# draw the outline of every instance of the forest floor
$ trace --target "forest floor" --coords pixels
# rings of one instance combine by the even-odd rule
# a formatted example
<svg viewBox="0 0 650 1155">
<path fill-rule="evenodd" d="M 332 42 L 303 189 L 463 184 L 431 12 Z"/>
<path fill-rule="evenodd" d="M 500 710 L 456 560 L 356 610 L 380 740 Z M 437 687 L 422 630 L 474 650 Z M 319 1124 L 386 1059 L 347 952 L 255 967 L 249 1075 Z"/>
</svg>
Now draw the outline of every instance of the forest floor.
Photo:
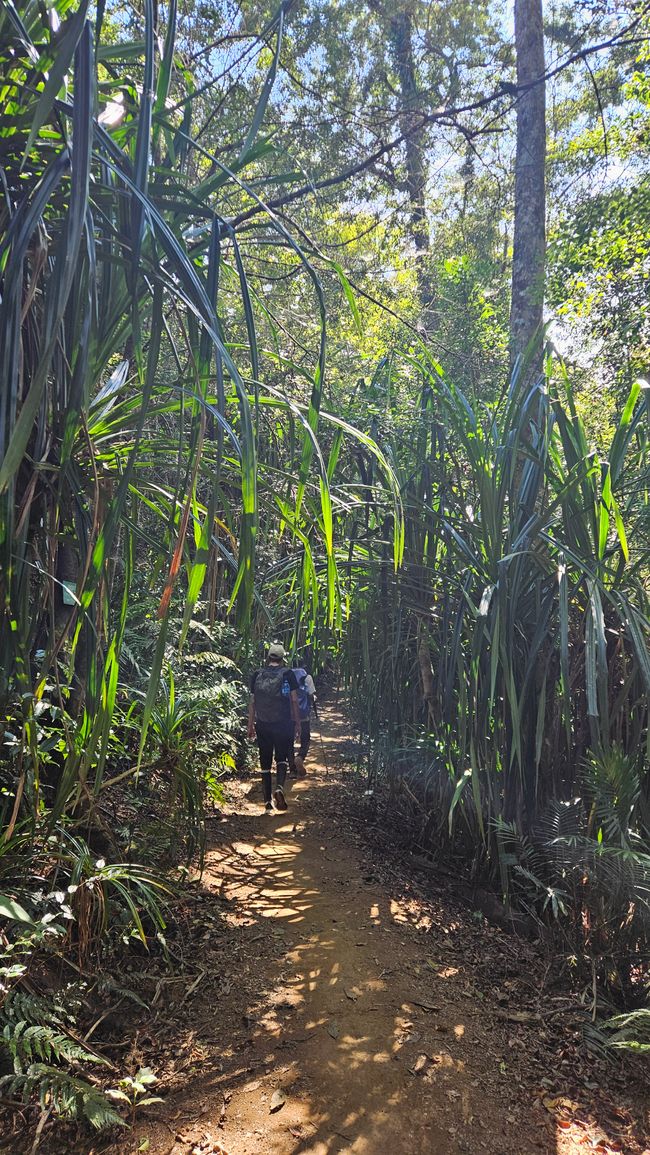
<svg viewBox="0 0 650 1155">
<path fill-rule="evenodd" d="M 647 1107 L 631 1067 L 594 1058 L 582 1045 L 579 1027 L 585 1013 L 569 990 L 548 989 L 549 960 L 542 947 L 488 923 L 457 897 L 450 881 L 412 872 L 392 842 L 392 834 L 357 820 L 353 794 L 336 755 L 351 747 L 345 718 L 330 707 L 323 718 L 324 746 L 315 740 L 307 777 L 293 784 L 286 814 L 264 815 L 258 796 L 233 796 L 220 821 L 212 821 L 204 874 L 187 899 L 181 929 L 170 942 L 175 971 L 145 959 L 133 980 L 152 1010 L 122 1009 L 110 1026 L 122 1069 L 148 1065 L 155 1069 L 163 1102 L 137 1115 L 132 1130 L 109 1143 L 104 1139 L 85 1144 L 84 1155 L 219 1155 L 461 1155 L 542 1155 L 614 1151 L 650 1155 Z"/>
</svg>

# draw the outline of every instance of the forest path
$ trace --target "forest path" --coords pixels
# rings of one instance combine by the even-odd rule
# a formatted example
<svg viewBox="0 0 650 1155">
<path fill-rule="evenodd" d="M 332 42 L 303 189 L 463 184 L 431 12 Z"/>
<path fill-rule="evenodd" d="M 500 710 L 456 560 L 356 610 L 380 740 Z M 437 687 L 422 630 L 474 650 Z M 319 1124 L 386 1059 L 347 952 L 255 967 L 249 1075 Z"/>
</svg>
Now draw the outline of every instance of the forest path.
<svg viewBox="0 0 650 1155">
<path fill-rule="evenodd" d="M 542 1080 L 532 1057 L 542 1025 L 531 1016 L 479 989 L 475 971 L 482 960 L 481 935 L 493 934 L 487 949 L 495 953 L 502 971 L 494 979 L 508 990 L 509 961 L 519 949 L 513 936 L 474 925 L 466 913 L 463 927 L 452 912 L 385 883 L 346 818 L 336 754 L 350 739 L 345 718 L 330 707 L 323 716 L 323 746 L 315 733 L 306 778 L 293 784 L 286 814 L 265 815 L 257 797 L 244 800 L 216 826 L 201 883 L 219 900 L 228 928 L 206 932 L 194 950 L 201 977 L 182 999 L 188 1034 L 180 1045 L 176 1010 L 172 1065 L 191 1044 L 192 1063 L 185 1063 L 183 1080 L 157 1110 L 157 1122 L 140 1120 L 119 1153 L 146 1150 L 151 1155 L 414 1155 L 567 1153 L 610 1149 L 603 1132 L 572 1120 L 579 1104 L 569 1102 L 569 1123 L 547 1106 L 558 1072 Z"/>
</svg>

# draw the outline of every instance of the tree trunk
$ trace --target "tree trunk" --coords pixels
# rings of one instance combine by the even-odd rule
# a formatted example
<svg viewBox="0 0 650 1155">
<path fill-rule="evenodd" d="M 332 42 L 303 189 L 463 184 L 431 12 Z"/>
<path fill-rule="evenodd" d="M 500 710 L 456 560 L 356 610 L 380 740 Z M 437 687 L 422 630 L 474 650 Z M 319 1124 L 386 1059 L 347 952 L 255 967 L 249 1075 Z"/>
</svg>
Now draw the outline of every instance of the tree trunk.
<svg viewBox="0 0 650 1155">
<path fill-rule="evenodd" d="M 418 645 L 418 659 L 423 691 L 423 697 L 427 707 L 427 724 L 432 724 L 435 719 L 434 707 L 435 693 L 435 685 L 429 640 L 429 629 L 423 625 Z"/>
<path fill-rule="evenodd" d="M 420 116 L 420 104 L 416 81 L 412 40 L 412 20 L 409 12 L 401 12 L 390 20 L 390 30 L 396 69 L 399 78 L 401 102 L 399 117 L 401 133 L 408 134 L 405 143 L 407 179 L 407 190 L 409 199 L 411 231 L 417 252 L 429 251 L 429 240 L 424 199 L 425 187 L 425 169 L 422 146 L 416 127 Z"/>
<path fill-rule="evenodd" d="M 422 134 L 417 130 L 421 119 L 421 104 L 416 81 L 412 36 L 412 18 L 409 12 L 401 11 L 390 19 L 390 37 L 400 89 L 400 103 L 399 120 L 400 130 L 405 136 L 406 184 L 409 203 L 409 227 L 416 251 L 417 263 L 417 276 L 420 300 L 424 309 L 429 302 L 430 292 L 422 257 L 429 252 L 430 242 L 425 205 L 426 171 Z"/>
<path fill-rule="evenodd" d="M 520 93 L 517 104 L 515 182 L 515 210 L 510 327 L 512 364 L 525 351 L 531 341 L 540 331 L 543 319 L 544 272 L 545 262 L 545 167 L 546 145 L 545 112 L 545 84 L 542 79 L 545 69 L 542 0 L 515 0 L 515 34 L 517 65 L 517 83 Z M 541 352 L 535 363 L 541 363 Z"/>
<path fill-rule="evenodd" d="M 406 188 L 409 206 L 409 232 L 415 248 L 417 289 L 420 308 L 420 329 L 424 336 L 430 328 L 433 297 L 428 259 L 430 240 L 425 201 L 426 178 L 425 143 L 421 123 L 421 101 L 417 83 L 413 47 L 413 19 L 409 10 L 399 10 L 389 19 L 389 36 L 395 68 L 399 82 L 399 130 L 405 137 Z M 435 688 L 429 639 L 429 623 L 424 619 L 417 626 L 419 637 L 417 651 L 423 697 L 427 712 L 427 725 L 433 725 Z M 420 578 L 419 592 L 428 601 L 428 582 L 424 574 Z"/>
</svg>

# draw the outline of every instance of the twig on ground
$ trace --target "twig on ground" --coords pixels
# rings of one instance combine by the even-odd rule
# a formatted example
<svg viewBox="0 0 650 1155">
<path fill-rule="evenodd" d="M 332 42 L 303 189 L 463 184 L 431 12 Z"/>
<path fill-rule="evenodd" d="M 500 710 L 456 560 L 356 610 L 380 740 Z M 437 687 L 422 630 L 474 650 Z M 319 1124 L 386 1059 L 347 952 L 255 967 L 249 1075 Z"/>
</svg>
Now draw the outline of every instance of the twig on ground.
<svg viewBox="0 0 650 1155">
<path fill-rule="evenodd" d="M 51 1106 L 42 1111 L 35 1133 L 33 1143 L 31 1148 L 30 1155 L 35 1155 L 38 1148 L 43 1130 L 52 1112 L 53 1108 Z"/>
<path fill-rule="evenodd" d="M 206 971 L 204 969 L 186 991 L 179 1005 L 179 1009 L 184 1005 L 187 1000 L 192 994 L 206 975 Z"/>
<path fill-rule="evenodd" d="M 122 996 L 117 1002 L 106 1010 L 93 1024 L 83 1038 L 84 1043 L 88 1043 L 88 1041 L 95 1031 L 107 1017 L 109 1017 L 121 1004 L 126 996 Z"/>
</svg>

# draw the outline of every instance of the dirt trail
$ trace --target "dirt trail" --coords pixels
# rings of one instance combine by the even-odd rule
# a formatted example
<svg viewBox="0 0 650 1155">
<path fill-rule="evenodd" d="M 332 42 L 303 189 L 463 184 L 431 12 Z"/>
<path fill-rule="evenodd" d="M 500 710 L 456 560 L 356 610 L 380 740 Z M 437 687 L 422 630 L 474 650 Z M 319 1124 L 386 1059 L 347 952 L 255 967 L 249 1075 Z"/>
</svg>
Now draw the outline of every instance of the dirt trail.
<svg viewBox="0 0 650 1155">
<path fill-rule="evenodd" d="M 169 1010 L 175 1024 L 166 1044 L 171 1067 L 185 1055 L 182 1082 L 166 1098 L 156 1121 L 139 1121 L 131 1137 L 111 1149 L 120 1153 L 146 1149 L 152 1155 L 399 1155 L 472 1153 L 494 1155 L 586 1151 L 601 1141 L 600 1151 L 629 1149 L 606 1143 L 606 1133 L 579 1116 L 580 1104 L 569 1100 L 568 1118 L 546 1096 L 557 1092 L 554 1079 L 538 1080 L 533 1059 L 541 1023 L 530 1024 L 476 988 L 471 961 L 481 961 L 481 935 L 492 932 L 502 947 L 503 975 L 518 941 L 500 931 L 458 924 L 451 914 L 387 886 L 337 814 L 342 813 L 341 785 L 335 773 L 326 774 L 316 741 L 307 778 L 293 785 L 286 814 L 264 815 L 259 800 L 248 799 L 216 825 L 202 884 L 220 904 L 221 922 L 192 946 L 198 977 Z M 330 709 L 324 725 L 329 764 L 346 738 L 345 720 Z M 141 1034 L 137 1056 L 150 1062 L 149 1044 L 164 1052 L 162 1028 L 154 1041 Z M 186 1016 L 183 1038 L 178 1035 L 179 1013 Z"/>
</svg>

